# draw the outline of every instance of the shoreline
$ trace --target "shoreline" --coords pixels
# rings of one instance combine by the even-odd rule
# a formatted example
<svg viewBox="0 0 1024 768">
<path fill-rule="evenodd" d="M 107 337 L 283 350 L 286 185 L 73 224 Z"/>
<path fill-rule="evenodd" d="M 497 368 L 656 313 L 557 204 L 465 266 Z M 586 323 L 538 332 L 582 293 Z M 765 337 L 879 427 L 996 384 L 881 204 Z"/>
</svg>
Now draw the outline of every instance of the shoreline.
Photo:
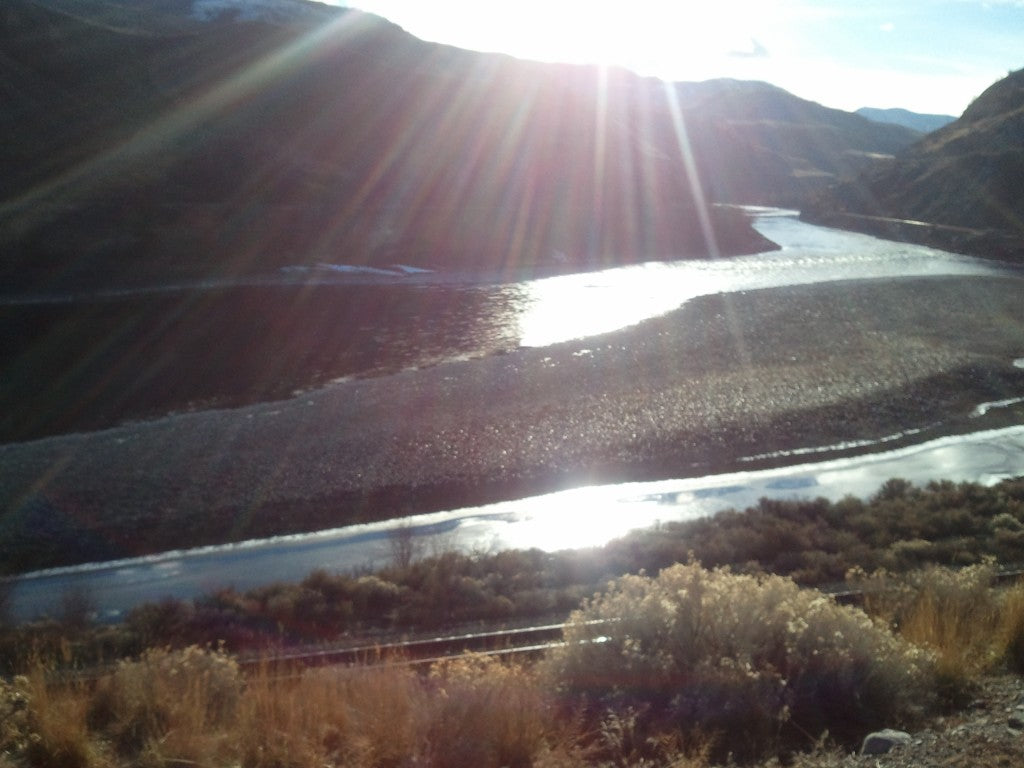
<svg viewBox="0 0 1024 768">
<path fill-rule="evenodd" d="M 245 540 L 216 545 L 168 550 L 132 558 L 84 563 L 25 572 L 13 575 L 11 579 L 19 583 L 131 569 L 154 567 L 194 559 L 202 560 L 214 556 L 229 558 L 236 556 L 249 557 L 251 552 L 296 544 L 302 547 L 318 547 L 321 542 L 337 539 L 378 539 L 388 536 L 397 520 L 383 520 L 315 531 Z M 1009 427 L 986 428 L 958 435 L 954 433 L 894 447 L 887 445 L 884 449 L 847 452 L 813 457 L 810 461 L 800 460 L 775 465 L 693 478 L 707 480 L 711 487 L 718 487 L 752 475 L 768 474 L 773 476 L 791 471 L 824 473 L 848 469 L 842 466 L 849 459 L 856 465 L 898 461 L 901 455 L 947 449 L 962 440 L 966 442 L 1012 441 L 1017 436 L 1024 437 L 1024 424 L 1015 424 Z M 425 513 L 407 519 L 420 536 L 420 529 L 426 535 L 441 535 L 467 513 L 474 515 L 488 510 L 486 506 L 478 508 L 466 508 Z M 686 486 L 691 478 L 676 478 L 613 484 L 609 488 L 672 484 Z M 524 499 L 498 502 L 496 507 L 528 500 Z M 866 493 L 852 493 L 856 498 L 867 499 Z M 532 498 L 543 499 L 548 494 L 540 494 Z M 558 551 L 542 547 L 547 551 Z"/>
<path fill-rule="evenodd" d="M 1024 237 L 1017 233 L 992 228 L 982 229 L 841 211 L 816 210 L 812 207 L 800 212 L 800 219 L 813 224 L 867 234 L 896 242 L 906 242 L 985 259 L 1000 261 L 1019 268 L 1024 262 Z"/>
<path fill-rule="evenodd" d="M 1013 404 L 976 419 L 970 416 L 976 405 L 1024 396 L 1024 371 L 1012 365 L 1024 352 L 1024 308 L 1019 305 L 1022 278 L 907 278 L 896 281 L 851 281 L 707 296 L 632 328 L 562 344 L 337 384 L 287 400 L 228 410 L 193 413 L 101 431 L 0 446 L 0 507 L 9 510 L 0 551 L 11 572 L 301 532 L 480 504 L 587 484 L 662 479 L 798 463 L 790 456 L 739 462 L 756 454 L 875 439 L 909 429 L 932 428 L 905 440 L 919 442 L 941 434 L 1023 422 L 1024 410 Z"/>
</svg>

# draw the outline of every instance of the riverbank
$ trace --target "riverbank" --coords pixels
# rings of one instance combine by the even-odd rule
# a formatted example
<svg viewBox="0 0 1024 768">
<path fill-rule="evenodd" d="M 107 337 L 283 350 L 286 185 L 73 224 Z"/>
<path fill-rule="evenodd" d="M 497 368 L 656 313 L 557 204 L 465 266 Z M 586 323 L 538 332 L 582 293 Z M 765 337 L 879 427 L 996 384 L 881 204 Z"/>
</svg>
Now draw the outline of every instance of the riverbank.
<svg viewBox="0 0 1024 768">
<path fill-rule="evenodd" d="M 918 244 L 957 253 L 1018 264 L 1024 263 L 1024 238 L 1013 232 L 995 229 L 980 229 L 918 221 L 827 210 L 817 210 L 811 207 L 801 212 L 801 220 L 828 227 L 859 232 L 894 241 Z"/>
<path fill-rule="evenodd" d="M 974 419 L 976 405 L 1024 396 L 1024 372 L 1012 363 L 1024 355 L 1024 309 L 1019 300 L 1024 279 L 1011 276 L 995 278 L 919 278 L 891 281 L 855 281 L 707 296 L 665 316 L 604 336 L 363 380 L 343 382 L 287 400 L 236 409 L 188 414 L 92 433 L 0 446 L 0 507 L 7 510 L 0 533 L 0 559 L 11 572 L 322 528 L 522 496 L 581 484 L 687 476 L 785 462 L 785 457 L 739 460 L 778 451 L 887 437 L 905 430 L 925 429 L 910 440 L 1022 421 L 1013 404 Z"/>
</svg>

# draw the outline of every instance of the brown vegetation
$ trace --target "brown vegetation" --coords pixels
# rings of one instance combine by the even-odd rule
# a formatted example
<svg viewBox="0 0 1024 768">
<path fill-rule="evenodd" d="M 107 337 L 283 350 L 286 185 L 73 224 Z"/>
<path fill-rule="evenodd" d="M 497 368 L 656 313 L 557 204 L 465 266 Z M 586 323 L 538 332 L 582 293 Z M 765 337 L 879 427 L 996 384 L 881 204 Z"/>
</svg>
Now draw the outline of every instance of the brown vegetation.
<svg viewBox="0 0 1024 768">
<path fill-rule="evenodd" d="M 822 744 L 849 745 L 873 725 L 915 724 L 937 704 L 954 704 L 972 691 L 979 676 L 1009 666 L 1019 668 L 1019 649 L 1024 643 L 1024 585 L 1000 592 L 988 587 L 989 565 L 958 573 L 934 568 L 899 578 L 886 574 L 856 577 L 873 588 L 872 617 L 780 577 L 741 575 L 691 564 L 669 568 L 658 577 L 632 576 L 621 579 L 571 617 L 566 630 L 567 645 L 536 666 L 472 657 L 438 663 L 420 672 L 396 659 L 372 666 L 309 670 L 264 665 L 245 675 L 225 652 L 190 647 L 175 651 L 153 648 L 98 675 L 69 678 L 37 658 L 22 675 L 0 682 L 0 766 L 73 768 L 190 765 L 265 768 L 328 766 L 706 766 L 718 760 L 758 761 L 783 752 L 805 767 L 835 765 L 837 752 Z M 976 660 L 950 687 L 943 658 L 971 647 Z M 980 614 L 998 621 L 974 621 Z"/>
<path fill-rule="evenodd" d="M 933 711 L 953 711 L 977 695 L 979 679 L 996 671 L 1024 672 L 1024 585 L 996 589 L 997 562 L 1021 561 L 1024 481 L 1006 481 L 992 488 L 971 484 L 933 483 L 923 489 L 892 479 L 869 500 L 771 502 L 720 518 L 637 533 L 597 551 L 578 553 L 507 552 L 475 557 L 453 553 L 396 564 L 374 575 L 313 574 L 299 585 L 278 585 L 243 595 L 226 590 L 192 604 L 171 601 L 139 608 L 121 628 L 83 627 L 80 610 L 70 610 L 64 621 L 7 631 L 3 662 L 21 672 L 0 685 L 0 767 L 43 766 L 197 765 L 290 766 L 706 765 L 721 760 L 759 761 L 770 755 L 794 755 L 801 766 L 836 765 L 839 754 L 875 726 L 912 726 Z M 597 589 L 566 624 L 567 645 L 532 667 L 476 657 L 433 666 L 426 674 L 402 663 L 304 671 L 267 664 L 243 674 L 227 652 L 187 644 L 225 637 L 236 647 L 338 637 L 340 633 L 560 611 L 564 614 Z M 865 613 L 768 571 L 786 571 L 808 582 L 848 569 L 847 588 L 863 591 Z M 730 557 L 736 570 L 672 564 L 684 549 L 712 562 Z M 121 657 L 114 666 L 86 677 L 68 676 L 69 670 Z M 614 570 L 640 572 L 605 584 Z M 72 609 L 88 596 L 71 596 Z"/>
</svg>

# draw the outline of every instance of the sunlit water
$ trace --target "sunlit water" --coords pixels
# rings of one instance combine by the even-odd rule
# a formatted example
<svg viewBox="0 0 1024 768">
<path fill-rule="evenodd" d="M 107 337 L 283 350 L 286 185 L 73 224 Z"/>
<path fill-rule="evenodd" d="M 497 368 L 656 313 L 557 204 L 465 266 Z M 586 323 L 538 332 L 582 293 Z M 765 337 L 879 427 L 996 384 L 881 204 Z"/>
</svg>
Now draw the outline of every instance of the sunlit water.
<svg viewBox="0 0 1024 768">
<path fill-rule="evenodd" d="M 768 211 L 757 218 L 755 228 L 782 248 L 778 251 L 709 261 L 655 262 L 592 273 L 564 275 L 521 283 L 524 294 L 518 305 L 519 339 L 523 346 L 539 347 L 616 330 L 668 312 L 697 297 L 717 293 L 844 280 L 947 275 L 990 275 L 1002 273 L 1006 268 L 995 263 L 912 244 L 896 243 L 857 233 L 838 231 L 801 222 L 792 211 Z"/>
<path fill-rule="evenodd" d="M 670 521 L 683 521 L 708 516 L 727 508 L 743 509 L 762 497 L 839 499 L 846 495 L 868 496 L 890 477 L 901 477 L 921 485 L 935 478 L 991 484 L 1003 478 L 1024 474 L 1024 426 L 946 438 L 892 451 L 773 469 L 664 481 L 588 487 L 479 507 L 301 535 L 296 535 L 37 573 L 17 580 L 11 607 L 16 619 L 57 612 L 61 595 L 73 588 L 84 588 L 95 600 L 104 618 L 116 619 L 130 606 L 168 596 L 190 598 L 229 584 L 244 590 L 275 581 L 299 581 L 315 568 L 344 571 L 387 565 L 391 560 L 391 537 L 397 528 L 410 527 L 421 555 L 454 549 L 472 552 L 535 547 L 550 551 L 599 545 L 630 530 Z"/>
</svg>

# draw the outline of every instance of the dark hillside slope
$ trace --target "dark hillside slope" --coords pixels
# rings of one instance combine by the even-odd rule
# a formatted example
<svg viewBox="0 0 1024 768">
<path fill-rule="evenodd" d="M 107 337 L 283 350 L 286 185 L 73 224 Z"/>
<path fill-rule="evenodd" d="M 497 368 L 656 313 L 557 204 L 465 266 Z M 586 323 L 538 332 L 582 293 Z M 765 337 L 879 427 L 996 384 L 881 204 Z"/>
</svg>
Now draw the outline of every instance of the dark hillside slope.
<svg viewBox="0 0 1024 768">
<path fill-rule="evenodd" d="M 793 203 L 824 180 L 862 166 L 866 157 L 894 152 L 915 134 L 812 104 L 765 84 L 724 82 L 667 85 L 622 71 L 540 64 L 425 43 L 373 15 L 319 6 L 290 20 L 242 22 L 230 14 L 205 23 L 188 16 L 190 4 L 173 0 L 122 1 L 7 0 L 0 9 L 0 91 L 6 102 L 0 121 L 0 282 L 9 290 L 64 289 L 261 272 L 296 263 L 332 262 L 496 269 L 549 265 L 555 257 L 581 269 L 626 260 L 748 252 L 771 247 L 734 212 L 712 208 L 704 221 L 698 211 L 713 202 Z"/>
<path fill-rule="evenodd" d="M 897 156 L 893 162 L 872 169 L 851 182 L 840 185 L 805 211 L 810 219 L 857 225 L 853 216 L 885 217 L 926 222 L 940 227 L 903 227 L 908 238 L 928 239 L 964 251 L 1006 258 L 1024 258 L 1020 240 L 1024 235 L 1024 69 L 999 81 L 978 97 L 958 120 L 924 138 Z"/>
</svg>

